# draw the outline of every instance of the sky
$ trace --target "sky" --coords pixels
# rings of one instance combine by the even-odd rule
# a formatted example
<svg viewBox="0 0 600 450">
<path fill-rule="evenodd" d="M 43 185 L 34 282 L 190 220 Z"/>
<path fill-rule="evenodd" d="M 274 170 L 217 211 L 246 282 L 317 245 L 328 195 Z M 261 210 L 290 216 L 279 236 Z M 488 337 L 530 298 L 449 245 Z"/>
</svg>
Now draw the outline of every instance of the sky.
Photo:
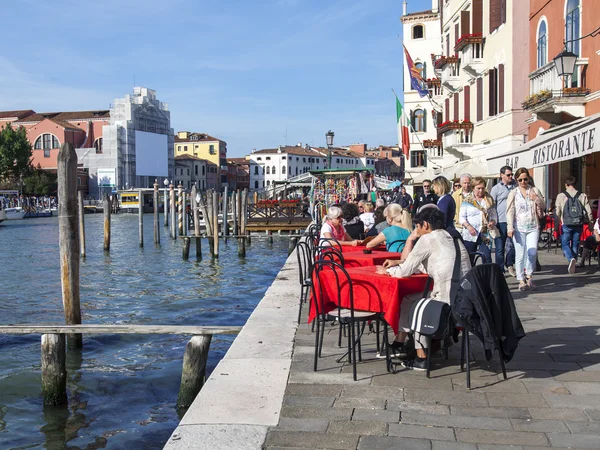
<svg viewBox="0 0 600 450">
<path fill-rule="evenodd" d="M 335 145 L 365 143 L 371 146 L 397 144 L 395 104 L 392 88 L 401 96 L 403 56 L 400 40 L 402 0 L 104 0 L 100 2 L 67 0 L 18 0 L 4 6 L 0 38 L 0 110 L 32 109 L 38 112 L 107 109 L 114 99 L 132 92 L 134 84 L 156 90 L 158 99 L 169 104 L 172 129 L 207 133 L 226 141 L 230 157 L 243 156 L 256 149 L 304 143 L 315 146 L 325 146 L 325 133 L 330 129 L 335 132 Z M 409 0 L 408 12 L 430 9 L 430 0 Z"/>
</svg>

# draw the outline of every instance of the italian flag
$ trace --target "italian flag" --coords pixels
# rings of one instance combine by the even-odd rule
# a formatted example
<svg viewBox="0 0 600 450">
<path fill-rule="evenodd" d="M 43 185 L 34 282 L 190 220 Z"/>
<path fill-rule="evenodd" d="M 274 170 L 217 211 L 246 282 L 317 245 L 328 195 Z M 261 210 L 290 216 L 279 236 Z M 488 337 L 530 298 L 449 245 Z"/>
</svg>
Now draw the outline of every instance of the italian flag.
<svg viewBox="0 0 600 450">
<path fill-rule="evenodd" d="M 396 95 L 397 128 L 398 132 L 398 145 L 401 146 L 403 154 L 408 158 L 409 156 L 410 143 L 409 138 L 409 121 L 406 114 L 405 115 L 403 107 Z"/>
</svg>

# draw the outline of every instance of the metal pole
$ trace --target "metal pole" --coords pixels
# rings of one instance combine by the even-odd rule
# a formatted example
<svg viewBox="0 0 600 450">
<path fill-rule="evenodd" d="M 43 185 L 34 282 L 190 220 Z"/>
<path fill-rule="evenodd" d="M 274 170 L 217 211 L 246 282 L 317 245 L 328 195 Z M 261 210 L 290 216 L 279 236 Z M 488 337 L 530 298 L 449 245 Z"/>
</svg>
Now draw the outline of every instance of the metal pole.
<svg viewBox="0 0 600 450">
<path fill-rule="evenodd" d="M 143 196 L 143 192 L 140 188 L 140 190 L 138 190 L 138 203 L 139 233 L 139 246 L 142 247 L 144 246 L 143 235 L 143 216 L 144 210 L 143 212 L 144 201 Z"/>
<path fill-rule="evenodd" d="M 159 188 L 158 181 L 159 180 L 155 179 L 154 188 L 154 196 L 153 200 L 154 208 L 154 244 L 160 244 L 159 219 Z"/>
</svg>

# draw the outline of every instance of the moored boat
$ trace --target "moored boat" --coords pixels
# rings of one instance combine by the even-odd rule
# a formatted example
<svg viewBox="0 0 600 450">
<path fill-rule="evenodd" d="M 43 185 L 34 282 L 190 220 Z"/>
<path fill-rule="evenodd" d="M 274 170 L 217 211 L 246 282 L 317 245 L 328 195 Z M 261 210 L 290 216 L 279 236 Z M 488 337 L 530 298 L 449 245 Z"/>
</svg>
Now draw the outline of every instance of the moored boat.
<svg viewBox="0 0 600 450">
<path fill-rule="evenodd" d="M 6 216 L 4 210 L 0 209 L 0 223 L 2 223 L 6 218 Z"/>
<path fill-rule="evenodd" d="M 4 209 L 5 217 L 6 220 L 20 220 L 24 218 L 26 211 L 21 207 L 11 207 L 13 208 L 8 208 Z"/>
</svg>

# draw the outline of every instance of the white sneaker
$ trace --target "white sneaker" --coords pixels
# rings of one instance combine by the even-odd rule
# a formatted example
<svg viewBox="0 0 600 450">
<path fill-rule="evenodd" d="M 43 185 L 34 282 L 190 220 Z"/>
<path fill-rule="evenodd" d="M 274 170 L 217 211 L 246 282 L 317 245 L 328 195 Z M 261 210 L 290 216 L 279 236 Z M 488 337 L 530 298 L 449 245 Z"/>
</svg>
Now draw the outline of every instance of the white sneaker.
<svg viewBox="0 0 600 450">
<path fill-rule="evenodd" d="M 514 268 L 514 266 L 509 266 L 508 268 L 508 272 L 512 277 L 516 277 L 516 272 Z"/>
<path fill-rule="evenodd" d="M 569 263 L 568 268 L 568 272 L 569 274 L 573 274 L 575 273 L 576 265 L 576 259 L 574 258 L 572 258 Z"/>
</svg>

